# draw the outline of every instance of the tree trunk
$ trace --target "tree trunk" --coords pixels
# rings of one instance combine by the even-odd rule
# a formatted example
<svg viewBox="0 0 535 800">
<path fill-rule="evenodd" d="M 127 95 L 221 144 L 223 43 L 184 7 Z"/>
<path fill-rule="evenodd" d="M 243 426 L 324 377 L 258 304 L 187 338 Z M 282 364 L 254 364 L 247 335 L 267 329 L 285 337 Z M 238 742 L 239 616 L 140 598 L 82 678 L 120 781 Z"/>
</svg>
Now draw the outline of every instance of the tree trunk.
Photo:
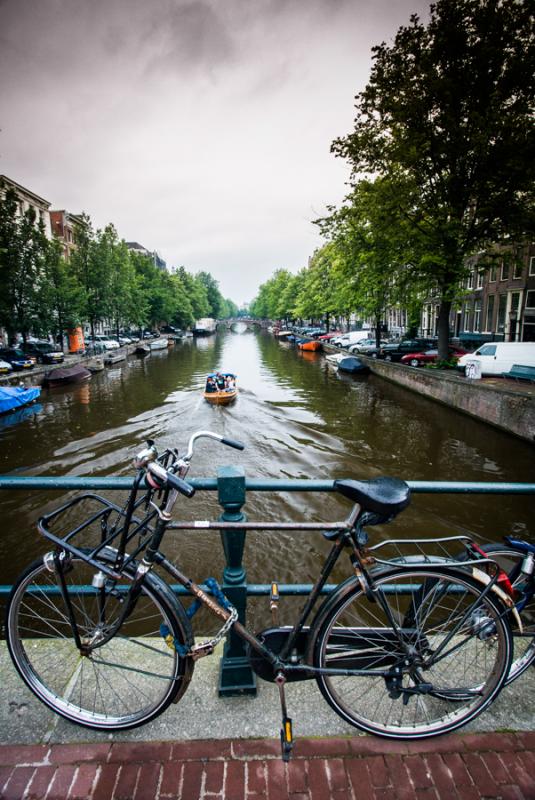
<svg viewBox="0 0 535 800">
<path fill-rule="evenodd" d="M 449 333 L 449 321 L 452 304 L 451 300 L 447 300 L 443 298 L 441 301 L 438 318 L 438 360 L 446 360 L 448 357 Z"/>
<path fill-rule="evenodd" d="M 375 337 L 376 347 L 380 348 L 381 332 L 381 317 L 380 315 L 376 315 L 375 322 Z"/>
</svg>

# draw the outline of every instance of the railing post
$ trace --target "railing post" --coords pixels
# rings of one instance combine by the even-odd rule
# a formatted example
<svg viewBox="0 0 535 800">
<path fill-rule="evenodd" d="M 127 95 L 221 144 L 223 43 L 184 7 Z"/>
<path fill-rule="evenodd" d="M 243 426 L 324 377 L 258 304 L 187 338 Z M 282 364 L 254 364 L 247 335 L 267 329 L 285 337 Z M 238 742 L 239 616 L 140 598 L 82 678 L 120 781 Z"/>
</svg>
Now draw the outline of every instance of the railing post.
<svg viewBox="0 0 535 800">
<path fill-rule="evenodd" d="M 242 530 L 220 532 L 226 559 L 226 564 L 223 574 L 223 591 L 238 612 L 240 622 L 245 624 L 246 620 L 247 589 L 246 574 L 242 561 L 246 533 Z M 226 642 L 223 656 L 220 667 L 219 696 L 229 696 L 243 694 L 256 695 L 256 677 L 249 664 L 246 654 L 244 642 L 231 630 Z M 220 517 L 222 521 L 236 522 L 245 521 L 247 516 L 240 510 L 245 502 L 245 474 L 243 468 L 234 466 L 225 466 L 218 469 L 218 499 L 224 510 Z"/>
</svg>

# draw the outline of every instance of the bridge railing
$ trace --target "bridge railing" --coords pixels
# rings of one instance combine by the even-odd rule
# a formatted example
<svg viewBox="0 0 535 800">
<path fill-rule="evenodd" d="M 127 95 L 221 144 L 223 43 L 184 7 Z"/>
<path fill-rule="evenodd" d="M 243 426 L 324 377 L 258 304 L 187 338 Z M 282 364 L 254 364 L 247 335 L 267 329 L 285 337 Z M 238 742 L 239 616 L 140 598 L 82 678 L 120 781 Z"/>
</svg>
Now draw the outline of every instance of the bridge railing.
<svg viewBox="0 0 535 800">
<path fill-rule="evenodd" d="M 216 478 L 194 478 L 189 480 L 196 490 L 217 492 L 222 512 L 218 521 L 224 523 L 232 523 L 232 529 L 224 530 L 221 526 L 221 537 L 225 558 L 225 565 L 221 579 L 222 589 L 238 612 L 240 621 L 246 623 L 248 597 L 270 594 L 271 584 L 248 584 L 245 568 L 242 561 L 248 524 L 242 509 L 245 504 L 247 492 L 334 492 L 334 480 L 264 479 L 247 478 L 242 467 L 227 466 L 220 468 Z M 29 477 L 0 475 L 0 490 L 17 490 L 28 491 L 40 489 L 61 491 L 116 490 L 126 491 L 132 488 L 132 479 L 124 477 Z M 249 664 L 243 641 L 231 631 L 227 639 L 220 667 L 219 695 L 256 694 L 256 680 Z M 535 494 L 535 483 L 503 482 L 485 482 L 407 481 L 412 493 L 439 494 L 488 494 L 522 495 Z M 311 588 L 310 584 L 287 584 L 278 586 L 280 595 L 307 595 Z M 0 585 L 0 598 L 11 592 L 11 585 Z M 181 586 L 171 586 L 178 595 L 187 593 Z M 326 585 L 323 590 L 326 594 L 334 589 L 334 585 Z M 169 527 L 179 529 L 180 523 L 176 522 Z M 303 530 L 303 526 L 296 522 L 296 530 Z"/>
</svg>

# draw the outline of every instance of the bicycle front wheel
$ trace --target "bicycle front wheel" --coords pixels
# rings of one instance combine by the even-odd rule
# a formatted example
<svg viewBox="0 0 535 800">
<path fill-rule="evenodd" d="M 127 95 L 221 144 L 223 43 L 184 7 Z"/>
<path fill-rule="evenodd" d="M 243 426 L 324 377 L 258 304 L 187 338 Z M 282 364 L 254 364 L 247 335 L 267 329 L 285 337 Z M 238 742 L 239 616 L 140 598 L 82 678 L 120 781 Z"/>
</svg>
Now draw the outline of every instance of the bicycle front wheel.
<svg viewBox="0 0 535 800">
<path fill-rule="evenodd" d="M 163 712 L 168 705 L 185 691 L 191 675 L 191 659 L 182 658 L 167 646 L 160 633 L 160 625 L 164 623 L 179 642 L 191 644 L 191 635 L 187 619 L 181 619 L 181 608 L 160 579 L 151 575 L 144 582 L 140 596 L 133 610 L 117 633 L 113 635 L 114 625 L 122 609 L 133 571 L 129 569 L 122 584 L 106 580 L 101 588 L 94 588 L 91 583 L 97 571 L 80 558 L 72 557 L 64 574 L 73 612 L 83 646 L 82 653 L 76 645 L 67 607 L 60 590 L 55 570 L 50 571 L 41 558 L 27 568 L 13 588 L 7 608 L 6 629 L 8 647 L 18 672 L 35 695 L 55 712 L 73 722 L 86 727 L 104 730 L 123 730 L 144 724 Z"/>
<path fill-rule="evenodd" d="M 374 577 L 374 591 L 365 593 L 356 582 L 351 588 L 343 584 L 325 609 L 314 647 L 314 665 L 327 671 L 317 677 L 319 687 L 332 708 L 349 723 L 369 733 L 392 738 L 420 738 L 449 732 L 469 722 L 489 706 L 504 684 L 511 660 L 512 636 L 502 604 L 491 593 L 482 599 L 482 585 L 461 571 L 429 567 L 412 567 L 408 569 L 393 568 Z M 422 586 L 432 589 L 422 594 Z"/>
<path fill-rule="evenodd" d="M 535 660 L 535 588 L 532 577 L 527 579 L 522 573 L 522 566 L 525 554 L 508 545 L 498 543 L 482 545 L 482 550 L 507 574 L 516 593 L 515 601 L 522 623 L 522 633 L 516 625 L 513 616 L 509 615 L 513 636 L 513 656 L 506 684 L 507 685 L 520 676 Z"/>
</svg>

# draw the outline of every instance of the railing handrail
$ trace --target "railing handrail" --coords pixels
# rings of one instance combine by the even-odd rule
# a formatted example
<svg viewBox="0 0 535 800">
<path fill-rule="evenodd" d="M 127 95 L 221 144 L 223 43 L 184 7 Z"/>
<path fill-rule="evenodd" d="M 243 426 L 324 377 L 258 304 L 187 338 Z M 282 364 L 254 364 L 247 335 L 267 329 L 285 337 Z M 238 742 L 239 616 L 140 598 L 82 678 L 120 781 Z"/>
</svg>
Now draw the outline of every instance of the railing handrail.
<svg viewBox="0 0 535 800">
<path fill-rule="evenodd" d="M 128 490 L 132 488 L 134 478 L 128 477 L 40 476 L 0 475 L 0 489 L 28 490 L 39 489 L 61 490 L 70 489 L 84 490 L 89 489 L 114 490 Z M 435 481 L 406 480 L 413 493 L 457 493 L 508 494 L 535 494 L 535 482 Z M 276 492 L 334 492 L 334 480 L 300 479 L 271 479 L 245 478 L 245 491 Z M 218 491 L 218 478 L 187 478 L 190 484 L 200 491 Z"/>
</svg>

